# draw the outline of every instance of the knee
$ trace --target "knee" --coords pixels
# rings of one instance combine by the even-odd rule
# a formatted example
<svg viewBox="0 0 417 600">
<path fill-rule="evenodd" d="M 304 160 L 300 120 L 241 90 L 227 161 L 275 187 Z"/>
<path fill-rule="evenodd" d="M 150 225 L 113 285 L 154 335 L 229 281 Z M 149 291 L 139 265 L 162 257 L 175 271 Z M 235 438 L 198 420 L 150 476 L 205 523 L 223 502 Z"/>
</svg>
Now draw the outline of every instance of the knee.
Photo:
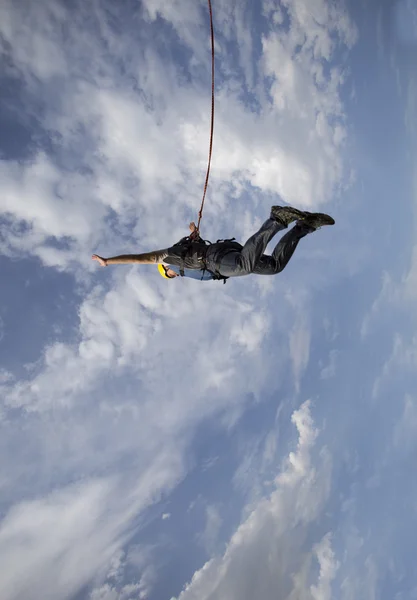
<svg viewBox="0 0 417 600">
<path fill-rule="evenodd" d="M 277 261 L 276 263 L 275 270 L 275 274 L 281 273 L 285 268 L 287 263 L 283 264 L 282 263 Z"/>
<path fill-rule="evenodd" d="M 239 260 L 238 263 L 238 269 L 241 274 L 249 274 L 253 273 L 255 268 L 255 264 L 254 261 L 251 261 L 247 259 L 241 255 Z"/>
</svg>

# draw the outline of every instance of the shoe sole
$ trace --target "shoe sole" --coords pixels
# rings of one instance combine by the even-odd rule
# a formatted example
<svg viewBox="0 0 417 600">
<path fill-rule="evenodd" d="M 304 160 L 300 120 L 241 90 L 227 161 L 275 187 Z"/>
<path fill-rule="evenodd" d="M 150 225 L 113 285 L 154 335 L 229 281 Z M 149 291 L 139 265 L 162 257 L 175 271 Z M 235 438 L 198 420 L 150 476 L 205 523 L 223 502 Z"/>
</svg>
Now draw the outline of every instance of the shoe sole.
<svg viewBox="0 0 417 600">
<path fill-rule="evenodd" d="M 329 215 L 324 213 L 313 213 L 305 212 L 303 217 L 299 219 L 307 223 L 310 221 L 317 221 L 321 222 L 317 225 L 319 227 L 327 225 L 333 225 L 335 224 L 335 220 Z"/>
<path fill-rule="evenodd" d="M 287 216 L 289 215 L 300 221 L 306 222 L 313 221 L 321 221 L 316 227 L 321 227 L 327 225 L 334 225 L 335 221 L 330 215 L 323 213 L 313 213 L 306 211 L 302 211 L 298 209 L 288 206 L 271 206 L 271 214 L 278 218 L 280 217 L 280 212 L 282 216 Z"/>
<path fill-rule="evenodd" d="M 271 209 L 271 213 L 275 216 L 279 218 L 280 214 L 280 213 L 284 215 L 290 215 L 297 219 L 301 219 L 305 218 L 306 213 L 303 211 L 299 211 L 301 210 L 288 206 L 272 206 Z"/>
</svg>

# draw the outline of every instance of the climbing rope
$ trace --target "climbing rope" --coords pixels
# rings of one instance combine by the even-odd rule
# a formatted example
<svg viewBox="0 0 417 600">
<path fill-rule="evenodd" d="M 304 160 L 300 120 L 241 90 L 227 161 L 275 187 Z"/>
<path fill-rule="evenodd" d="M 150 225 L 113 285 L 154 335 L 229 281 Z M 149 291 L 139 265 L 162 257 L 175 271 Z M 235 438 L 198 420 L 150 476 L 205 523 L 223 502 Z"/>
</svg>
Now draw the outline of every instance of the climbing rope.
<svg viewBox="0 0 417 600">
<path fill-rule="evenodd" d="M 211 98 L 211 125 L 209 149 L 209 153 L 207 170 L 206 175 L 203 195 L 201 204 L 200 209 L 198 215 L 198 221 L 196 229 L 197 234 L 199 232 L 200 224 L 202 217 L 208 183 L 210 171 L 212 152 L 213 141 L 214 123 L 214 60 L 215 56 L 214 51 L 214 38 L 213 21 L 211 0 L 208 0 L 209 12 L 210 18 L 211 40 L 211 59 L 212 57 L 211 66 L 212 87 Z"/>
</svg>

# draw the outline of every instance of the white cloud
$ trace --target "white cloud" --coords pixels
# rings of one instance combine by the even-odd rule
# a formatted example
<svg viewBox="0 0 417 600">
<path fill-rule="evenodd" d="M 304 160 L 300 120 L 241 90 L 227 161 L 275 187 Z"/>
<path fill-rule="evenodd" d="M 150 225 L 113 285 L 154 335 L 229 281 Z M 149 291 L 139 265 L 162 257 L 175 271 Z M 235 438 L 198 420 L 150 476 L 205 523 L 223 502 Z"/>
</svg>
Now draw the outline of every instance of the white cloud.
<svg viewBox="0 0 417 600">
<path fill-rule="evenodd" d="M 406 394 L 403 404 L 403 412 L 395 426 L 393 436 L 394 447 L 401 452 L 408 451 L 416 445 L 417 421 L 417 402 L 415 397 L 410 394 Z"/>
<path fill-rule="evenodd" d="M 296 451 L 290 453 L 281 473 L 276 477 L 276 488 L 270 496 L 259 501 L 249 516 L 238 528 L 231 538 L 223 556 L 213 558 L 195 573 L 191 581 L 180 595 L 178 600 L 230 598 L 277 597 L 291 598 L 291 574 L 299 568 L 306 552 L 317 557 L 320 568 L 317 583 L 310 586 L 307 582 L 297 598 L 329 598 L 329 590 L 337 565 L 330 544 L 330 536 L 327 536 L 312 547 L 308 549 L 307 533 L 311 524 L 318 519 L 324 507 L 329 493 L 330 467 L 330 458 L 323 450 L 317 463 L 313 465 L 312 456 L 317 435 L 310 413 L 310 402 L 305 402 L 298 411 L 294 412 L 292 419 L 298 430 L 298 442 Z"/>
<path fill-rule="evenodd" d="M 170 232 L 180 230 L 179 215 L 184 211 L 196 214 L 207 156 L 209 116 L 207 90 L 201 81 L 201 67 L 209 68 L 208 48 L 200 43 L 207 26 L 199 9 L 192 3 L 169 7 L 165 3 L 145 2 L 144 15 L 152 32 L 158 13 L 178 30 L 181 44 L 194 54 L 198 64 L 188 64 L 194 79 L 187 84 L 176 66 L 165 60 L 156 41 L 139 27 L 136 41 L 127 28 L 122 39 L 111 30 L 100 7 L 94 15 L 94 22 L 101 30 L 101 40 L 87 29 L 85 9 L 69 12 L 55 4 L 22 10 L 10 1 L 3 4 L 2 32 L 8 42 L 7 51 L 34 96 L 40 94 L 39 82 L 46 83 L 55 77 L 59 88 L 52 89 L 49 100 L 54 108 L 37 116 L 54 141 L 59 139 L 59 152 L 72 168 L 63 169 L 41 150 L 26 164 L 3 164 L 0 209 L 12 222 L 2 252 L 35 254 L 48 266 L 72 269 L 78 261 L 86 268 L 90 253 L 101 242 L 111 248 L 119 244 L 120 232 L 134 232 L 146 243 L 165 246 Z M 263 55 L 256 64 L 251 57 L 252 37 L 244 32 L 247 18 L 238 7 L 238 19 L 232 28 L 226 3 L 216 7 L 217 35 L 237 44 L 243 65 L 250 62 L 242 72 L 237 70 L 227 52 L 219 50 L 223 74 L 217 79 L 216 135 L 210 197 L 206 210 L 207 224 L 222 210 L 230 212 L 231 203 L 248 183 L 264 192 L 279 193 L 289 203 L 311 206 L 330 199 L 343 177 L 340 147 L 346 132 L 340 93 L 343 77 L 336 66 L 326 75 L 321 62 L 328 61 L 336 44 L 352 45 L 356 34 L 345 13 L 321 1 L 307 7 L 302 0 L 286 5 L 292 25 L 287 32 L 275 26 L 262 39 Z M 260 114 L 253 113 L 241 99 L 242 77 L 250 87 L 256 70 L 258 74 L 254 92 L 260 101 Z M 229 215 L 226 222 L 239 234 L 240 223 Z M 66 22 L 73 23 L 65 39 L 61 32 Z M 105 43 L 113 50 L 108 60 L 104 59 Z M 114 18 L 123 22 L 123 14 L 114 9 Z M 56 248 L 51 238 L 64 243 L 64 248 Z M 23 237 L 20 233 L 22 223 L 29 228 Z M 121 77 L 120 61 L 128 74 Z M 266 78 L 274 80 L 271 91 Z M 137 80 L 137 88 L 132 88 L 131 79 Z M 47 65 L 43 57 L 54 57 Z M 129 60 L 133 52 L 138 60 Z"/>
<path fill-rule="evenodd" d="M 35 597 L 56 598 L 65 595 L 70 596 L 87 583 L 104 561 L 109 559 L 115 550 L 114 537 L 117 524 L 104 521 L 107 503 L 111 492 L 111 482 L 97 481 L 78 485 L 53 494 L 43 499 L 23 503 L 14 507 L 5 517 L 0 529 L 0 560 L 2 567 L 0 578 L 3 598 L 8 599 L 27 596 L 29 592 Z M 48 572 L 48 585 L 45 585 L 45 576 Z"/>
<path fill-rule="evenodd" d="M 124 571 L 128 561 L 130 566 L 134 565 L 133 561 L 123 560 L 118 569 L 117 576 L 110 570 L 106 577 L 107 581 L 103 584 L 93 589 L 89 596 L 89 600 L 146 600 L 149 596 L 155 581 L 155 569 L 150 565 L 144 566 L 140 564 L 142 574 L 136 583 L 123 583 Z"/>
<path fill-rule="evenodd" d="M 204 530 L 198 537 L 208 554 L 212 554 L 215 552 L 218 541 L 219 532 L 223 522 L 219 509 L 214 505 L 207 505 L 205 512 L 206 522 Z"/>
<path fill-rule="evenodd" d="M 330 351 L 329 356 L 328 364 L 324 366 L 321 370 L 320 375 L 321 379 L 327 380 L 334 377 L 336 373 L 336 367 L 337 359 L 339 354 L 339 350 L 334 349 Z"/>
<path fill-rule="evenodd" d="M 317 558 L 319 564 L 320 570 L 317 584 L 311 586 L 311 594 L 314 600 L 331 600 L 332 596 L 331 589 L 332 580 L 335 578 L 336 572 L 339 567 L 339 563 L 335 559 L 335 555 L 331 547 L 331 535 L 327 534 L 314 548 L 314 552 Z"/>
<path fill-rule="evenodd" d="M 164 492 L 169 490 L 183 474 L 182 467 L 174 448 L 154 452 L 152 467 L 146 469 L 133 481 L 129 481 L 129 474 L 87 481 L 65 487 L 42 498 L 18 503 L 9 510 L 0 526 L 0 561 L 3 567 L 0 577 L 3 599 L 9 600 L 28 595 L 29 591 L 37 597 L 54 598 L 69 597 L 93 580 L 103 578 L 103 569 L 109 564 L 107 578 L 118 580 L 120 549 L 131 536 L 131 521 Z M 139 583 L 139 589 L 150 587 L 154 572 L 150 566 L 143 569 L 143 578 Z M 123 497 L 119 496 L 123 488 Z"/>
<path fill-rule="evenodd" d="M 361 330 L 362 339 L 368 337 L 377 330 L 381 325 L 394 316 L 407 319 L 410 323 L 409 328 L 401 328 L 395 327 L 392 332 L 391 353 L 385 360 L 374 382 L 372 394 L 374 398 L 379 397 L 384 390 L 397 379 L 403 378 L 407 374 L 414 374 L 417 363 L 417 339 L 414 333 L 417 314 L 415 308 L 417 281 L 417 246 L 413 243 L 409 251 L 410 260 L 405 272 L 395 276 L 391 273 L 384 272 L 383 275 L 381 288 L 370 309 L 363 319 Z M 412 206 L 414 213 L 417 206 L 417 179 L 413 177 L 413 189 Z M 413 235 L 417 231 L 415 221 L 413 227 Z"/>
<path fill-rule="evenodd" d="M 286 297 L 293 308 L 294 313 L 290 317 L 293 323 L 289 335 L 289 348 L 296 390 L 298 392 L 300 388 L 301 378 L 308 364 L 310 353 L 310 346 L 311 334 L 309 320 L 309 313 L 307 308 L 309 301 L 305 289 L 295 288 L 290 287 L 286 291 Z"/>
<path fill-rule="evenodd" d="M 119 577 L 121 550 L 132 526 L 145 509 L 170 491 L 186 475 L 190 441 L 202 424 L 215 417 L 219 427 L 233 427 L 248 404 L 277 391 L 280 373 L 288 368 L 288 343 L 297 386 L 308 363 L 310 342 L 308 303 L 293 300 L 279 291 L 280 311 L 273 283 L 233 283 L 233 287 L 182 281 L 172 285 L 156 277 L 152 269 L 122 268 L 97 273 L 90 257 L 92 251 L 109 254 L 163 247 L 182 236 L 183 225 L 196 216 L 206 166 L 209 117 L 209 47 L 205 14 L 194 1 L 167 3 L 147 0 L 132 20 L 114 3 L 79 4 L 70 12 L 57 3 L 17 3 L 7 0 L 0 7 L 0 33 L 7 43 L 0 48 L 25 91 L 24 106 L 53 146 L 53 152 L 37 146 L 29 160 L 0 162 L 0 212 L 6 220 L 0 250 L 11 257 L 36 256 L 45 266 L 69 271 L 82 282 L 78 323 L 72 340 L 50 340 L 23 380 L 0 372 L 0 393 L 6 426 L 0 436 L 1 490 L 9 508 L 0 531 L 3 599 L 12 600 L 31 591 L 47 599 L 69 596 L 94 580 L 91 599 L 145 597 L 156 577 L 151 565 L 140 566 L 141 575 L 128 586 Z M 269 28 L 262 36 L 248 24 L 248 7 L 221 2 L 215 9 L 219 70 L 217 81 L 215 153 L 204 226 L 213 239 L 224 234 L 249 236 L 281 194 L 285 201 L 311 207 L 330 200 L 343 181 L 342 149 L 346 130 L 341 94 L 343 79 L 341 67 L 324 68 L 337 45 L 350 47 L 354 40 L 354 29 L 343 12 L 323 2 L 297 2 L 284 4 L 280 12 L 265 4 Z M 238 590 L 241 570 L 250 578 L 254 554 L 263 556 L 264 590 L 277 588 L 272 574 L 279 563 L 280 574 L 295 572 L 308 526 L 320 512 L 327 497 L 330 467 L 325 450 L 314 468 L 310 456 L 316 437 L 307 402 L 292 418 L 300 434 L 297 450 L 291 454 L 271 496 L 260 503 L 232 539 L 224 558 L 205 565 L 184 595 L 217 581 L 222 589 Z M 158 14 L 177 30 L 178 41 L 163 35 L 166 45 L 179 43 L 186 57 L 181 65 L 164 55 Z M 207 515 L 206 543 L 213 549 L 221 519 L 213 508 Z M 276 450 L 272 437 L 264 452 L 270 469 Z M 257 99 L 255 111 L 241 91 L 248 90 Z M 285 7 L 291 20 L 288 30 L 280 27 Z M 227 50 L 228 42 L 237 47 L 237 65 Z M 261 48 L 261 57 L 253 59 L 253 47 Z M 104 284 L 90 284 L 91 272 Z M 287 317 L 296 315 L 289 335 Z M 259 310 L 259 289 L 263 294 L 263 310 Z M 328 589 L 319 579 L 316 590 Z"/>
<path fill-rule="evenodd" d="M 391 354 L 385 362 L 381 369 L 380 373 L 375 379 L 372 392 L 373 398 L 377 398 L 382 390 L 386 387 L 387 383 L 391 382 L 395 377 L 402 376 L 406 373 L 415 373 L 415 369 L 417 364 L 417 336 L 406 337 L 396 334 L 393 340 Z"/>
<path fill-rule="evenodd" d="M 372 324 L 376 317 L 380 315 L 382 310 L 388 304 L 394 304 L 398 299 L 397 295 L 398 291 L 397 285 L 393 282 L 389 273 L 385 272 L 382 275 L 382 280 L 381 291 L 373 303 L 371 308 L 365 316 L 361 326 L 361 334 L 362 338 L 366 338 L 368 335 L 371 328 Z"/>
<path fill-rule="evenodd" d="M 412 250 L 410 268 L 406 276 L 404 283 L 404 294 L 407 301 L 415 302 L 417 295 L 417 244 Z"/>
<path fill-rule="evenodd" d="M 374 556 L 368 555 L 358 567 L 351 577 L 346 577 L 341 584 L 341 598 L 344 600 L 354 600 L 357 598 L 375 600 L 378 598 L 379 588 L 378 582 L 380 575 L 377 568 Z"/>
<path fill-rule="evenodd" d="M 75 589 L 94 576 L 126 542 L 125 532 L 146 507 L 168 493 L 185 474 L 188 460 L 185 450 L 196 429 L 206 420 L 216 417 L 227 426 L 236 420 L 252 397 L 261 397 L 266 389 L 271 390 L 269 373 L 276 374 L 275 357 L 266 355 L 259 345 L 260 355 L 254 357 L 252 347 L 234 343 L 230 333 L 251 314 L 247 305 L 229 296 L 221 287 L 206 292 L 195 282 L 188 282 L 189 293 L 182 295 L 178 287 L 167 287 L 165 281 L 157 279 L 157 288 L 150 288 L 147 276 L 131 270 L 115 272 L 113 288 L 107 292 L 97 286 L 80 306 L 80 321 L 76 344 L 57 342 L 46 348 L 44 356 L 29 372 L 26 380 L 16 381 L 7 376 L 2 378 L 1 395 L 6 421 L 0 441 L 2 497 L 14 506 L 35 492 L 42 498 L 53 481 L 70 509 L 79 491 L 66 491 L 66 482 L 82 479 L 115 476 L 118 485 L 109 483 L 112 503 L 110 511 L 106 494 L 95 502 L 108 526 L 106 536 L 93 538 L 95 561 L 86 561 L 80 576 L 73 574 L 72 557 L 88 528 L 75 530 L 69 541 L 57 526 L 56 536 L 38 557 L 33 572 L 23 581 L 21 577 L 22 561 L 10 563 L 5 584 L 10 591 L 18 578 L 24 594 L 24 585 L 37 585 L 37 576 L 45 583 L 56 555 L 63 555 L 63 570 L 69 569 L 69 584 L 54 577 L 49 584 L 51 598 L 66 594 L 67 586 Z M 26 527 L 35 547 L 38 543 L 37 536 L 44 535 L 44 527 L 32 531 L 27 518 L 20 520 L 22 513 L 11 508 L 12 523 L 23 532 L 14 538 L 12 552 L 9 538 L 0 537 L 0 553 L 18 553 Z M 22 442 L 10 461 L 7 450 L 20 434 L 13 419 L 14 411 L 23 408 L 26 416 Z M 105 587 L 104 592 L 113 593 L 114 584 L 106 581 Z M 27 501 L 28 513 L 39 509 Z M 11 591 L 3 594 L 6 600 L 15 598 Z M 29 562 L 31 551 L 28 547 L 24 560 Z M 95 520 L 89 527 L 100 529 Z"/>
<path fill-rule="evenodd" d="M 293 365 L 293 371 L 296 389 L 298 392 L 300 388 L 300 379 L 304 371 L 308 364 L 310 348 L 310 340 L 311 336 L 309 328 L 305 322 L 305 317 L 299 317 L 291 330 L 289 337 L 289 344 L 290 354 Z"/>
<path fill-rule="evenodd" d="M 144 598 L 147 596 L 140 596 L 140 584 L 131 584 L 124 586 L 120 589 L 113 587 L 108 584 L 104 584 L 101 588 L 93 590 L 89 597 L 92 600 L 135 600 L 138 598 Z"/>
<path fill-rule="evenodd" d="M 249 352 L 254 352 L 259 349 L 263 339 L 268 330 L 268 319 L 265 314 L 264 314 L 251 310 L 249 314 L 243 315 L 241 320 L 235 326 L 231 333 L 231 339 L 240 346 Z"/>
<path fill-rule="evenodd" d="M 7 383 L 13 381 L 13 377 L 12 374 L 7 371 L 3 369 L 1 369 L 0 372 L 0 384 L 2 384 Z"/>
<path fill-rule="evenodd" d="M 57 2 L 43 6 L 41 10 L 30 10 L 30 16 L 32 20 L 32 28 L 27 32 L 31 35 L 23 36 L 22 32 L 26 29 L 27 23 L 20 20 L 21 14 L 27 11 L 27 7 L 22 7 L 21 12 L 17 9 L 11 10 L 12 3 L 6 2 L 0 7 L 1 23 L 1 30 L 4 37 L 2 41 L 7 43 L 11 49 L 16 67 L 24 71 L 26 76 L 31 75 L 45 81 L 49 80 L 55 76 L 59 76 L 65 68 L 66 64 L 60 44 L 58 26 L 63 23 L 67 15 Z M 4 48 L 5 53 L 8 48 Z"/>
<path fill-rule="evenodd" d="M 300 568 L 296 573 L 292 574 L 293 588 L 287 600 L 331 600 L 332 596 L 332 589 L 331 585 L 334 578 L 339 567 L 339 563 L 335 560 L 335 556 L 331 546 L 331 533 L 327 533 L 313 548 L 312 551 L 304 557 Z M 317 583 L 308 585 L 311 578 L 311 570 L 315 567 L 313 558 L 318 563 L 319 571 L 317 578 Z"/>
</svg>

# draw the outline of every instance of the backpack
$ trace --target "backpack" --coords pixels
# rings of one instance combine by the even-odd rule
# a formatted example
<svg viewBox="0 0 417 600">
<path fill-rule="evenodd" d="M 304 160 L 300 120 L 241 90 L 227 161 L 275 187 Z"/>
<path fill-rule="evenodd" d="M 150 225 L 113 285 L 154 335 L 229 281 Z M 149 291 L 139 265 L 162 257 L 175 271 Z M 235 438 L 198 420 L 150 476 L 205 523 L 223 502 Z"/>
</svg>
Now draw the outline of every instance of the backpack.
<svg viewBox="0 0 417 600">
<path fill-rule="evenodd" d="M 172 263 L 179 267 L 180 276 L 184 277 L 184 269 L 187 268 L 187 262 L 192 265 L 197 261 L 203 264 L 203 272 L 208 271 L 212 276 L 213 280 L 221 281 L 225 284 L 228 277 L 221 275 L 217 270 L 213 272 L 205 267 L 205 257 L 208 246 L 212 245 L 212 242 L 198 238 L 198 240 L 193 240 L 190 236 L 186 236 L 177 242 L 170 250 L 176 250 L 169 258 L 179 260 L 177 265 L 176 261 Z M 229 248 L 232 247 L 239 250 L 243 247 L 233 238 L 228 239 L 220 239 L 215 242 L 218 243 L 227 243 Z"/>
</svg>

